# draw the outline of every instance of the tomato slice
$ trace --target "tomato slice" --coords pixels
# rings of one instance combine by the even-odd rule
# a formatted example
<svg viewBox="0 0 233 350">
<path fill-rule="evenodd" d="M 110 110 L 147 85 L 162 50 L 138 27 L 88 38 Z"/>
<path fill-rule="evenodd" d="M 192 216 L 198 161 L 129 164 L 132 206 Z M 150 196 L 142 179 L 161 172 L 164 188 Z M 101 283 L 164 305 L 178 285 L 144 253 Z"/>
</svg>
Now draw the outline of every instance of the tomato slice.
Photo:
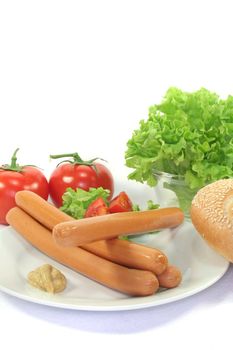
<svg viewBox="0 0 233 350">
<path fill-rule="evenodd" d="M 119 195 L 112 199 L 109 205 L 109 211 L 110 213 L 125 212 L 132 211 L 133 209 L 133 205 L 128 195 L 123 191 L 124 192 L 120 192 Z"/>
<path fill-rule="evenodd" d="M 100 197 L 95 200 L 89 205 L 87 209 L 84 217 L 86 218 L 89 217 L 105 215 L 109 213 L 109 209 L 107 205 L 103 199 L 103 198 Z"/>
</svg>

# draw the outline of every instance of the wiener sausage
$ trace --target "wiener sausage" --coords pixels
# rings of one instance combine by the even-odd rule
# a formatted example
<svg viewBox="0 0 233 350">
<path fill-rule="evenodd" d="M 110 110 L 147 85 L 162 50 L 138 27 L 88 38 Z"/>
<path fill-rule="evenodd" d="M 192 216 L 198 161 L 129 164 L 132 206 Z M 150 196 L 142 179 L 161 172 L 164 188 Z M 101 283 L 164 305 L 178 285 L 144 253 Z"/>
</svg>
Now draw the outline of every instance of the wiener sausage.
<svg viewBox="0 0 233 350">
<path fill-rule="evenodd" d="M 172 288 L 176 287 L 181 283 L 182 277 L 181 271 L 175 266 L 171 265 L 169 265 L 163 273 L 158 276 L 159 283 L 160 287 L 167 288 Z"/>
<path fill-rule="evenodd" d="M 168 259 L 166 255 L 158 249 L 148 247 L 128 241 L 119 239 L 113 239 L 107 240 L 98 241 L 80 246 L 86 250 L 109 260 L 131 268 L 142 269 L 150 271 L 158 275 L 162 273 L 166 268 L 168 264 Z"/>
<path fill-rule="evenodd" d="M 182 223 L 184 216 L 183 212 L 178 208 L 164 208 L 160 209 L 150 210 L 145 211 L 133 212 L 116 213 L 109 215 L 105 215 L 70 221 L 61 223 L 56 225 L 53 230 L 53 237 L 58 244 L 64 246 L 78 246 L 105 239 L 108 240 L 122 235 L 139 234 L 146 233 L 160 229 L 174 227 Z"/>
<path fill-rule="evenodd" d="M 104 285 L 124 293 L 135 296 L 145 296 L 154 294 L 157 290 L 159 286 L 157 278 L 152 272 L 127 268 L 99 257 L 80 248 L 74 247 L 64 248 L 55 244 L 50 231 L 35 220 L 20 208 L 14 206 L 8 213 L 6 218 L 7 222 L 29 242 L 35 247 L 50 257 L 84 275 Z"/>
<path fill-rule="evenodd" d="M 74 220 L 74 219 L 57 208 L 52 204 L 48 202 L 41 197 L 35 193 L 27 190 L 23 190 L 16 193 L 15 198 L 16 205 L 22 209 L 48 229 L 52 230 L 56 224 L 63 222 Z"/>
<path fill-rule="evenodd" d="M 103 240 L 80 246 L 84 249 L 99 256 L 111 261 L 128 267 L 151 271 L 157 275 L 161 273 L 166 269 L 168 262 L 166 255 L 159 250 L 154 248 L 151 248 L 138 244 L 117 238 L 106 241 Z M 61 211 L 46 201 L 38 195 L 30 191 L 24 190 L 17 192 L 16 197 L 15 197 L 17 205 L 44 226 L 51 230 L 58 224 L 62 222 L 69 221 L 74 219 Z"/>
</svg>

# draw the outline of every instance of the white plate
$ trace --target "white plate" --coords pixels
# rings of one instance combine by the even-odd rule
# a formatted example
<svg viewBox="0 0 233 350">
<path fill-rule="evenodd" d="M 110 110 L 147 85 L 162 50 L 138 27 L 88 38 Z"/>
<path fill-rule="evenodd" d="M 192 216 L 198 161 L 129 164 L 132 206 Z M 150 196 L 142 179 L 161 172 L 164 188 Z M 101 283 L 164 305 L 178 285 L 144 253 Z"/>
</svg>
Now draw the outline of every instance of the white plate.
<svg viewBox="0 0 233 350">
<path fill-rule="evenodd" d="M 152 296 L 146 297 L 130 297 L 112 290 L 93 281 L 48 258 L 30 245 L 17 233 L 10 227 L 3 229 L 0 233 L 0 290 L 9 294 L 28 301 L 51 306 L 70 309 L 103 311 L 126 310 L 150 307 L 167 303 L 181 299 L 190 296 L 207 288 L 220 279 L 226 271 L 229 265 L 228 262 L 218 255 L 208 247 L 194 230 L 193 225 L 189 222 L 185 222 L 179 229 L 171 230 L 166 230 L 157 234 L 143 235 L 136 238 L 141 243 L 156 247 L 164 251 L 167 255 L 171 263 L 177 265 L 181 270 L 183 274 L 183 280 L 180 286 L 173 289 L 161 291 Z M 62 271 L 68 279 L 68 287 L 60 294 L 52 295 L 38 290 L 28 285 L 26 279 L 28 272 L 44 263 L 51 263 Z"/>
</svg>

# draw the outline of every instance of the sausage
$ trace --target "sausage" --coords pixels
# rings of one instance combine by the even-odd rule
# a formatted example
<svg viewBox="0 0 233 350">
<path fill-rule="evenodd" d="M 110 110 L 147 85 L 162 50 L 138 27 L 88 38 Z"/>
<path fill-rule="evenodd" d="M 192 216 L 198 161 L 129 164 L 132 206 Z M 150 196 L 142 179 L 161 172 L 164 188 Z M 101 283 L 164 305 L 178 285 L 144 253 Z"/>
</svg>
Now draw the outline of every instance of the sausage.
<svg viewBox="0 0 233 350">
<path fill-rule="evenodd" d="M 148 247 L 128 241 L 116 238 L 106 241 L 103 240 L 83 245 L 82 248 L 103 258 L 128 267 L 151 271 L 157 275 L 161 273 L 166 269 L 168 262 L 166 255 L 157 249 Z M 17 205 L 44 226 L 51 230 L 59 223 L 72 220 L 75 220 L 46 201 L 38 195 L 30 191 L 24 190 L 16 193 L 15 201 Z"/>
<path fill-rule="evenodd" d="M 175 266 L 171 265 L 169 265 L 163 273 L 156 277 L 158 277 L 160 287 L 167 288 L 172 288 L 176 287 L 181 283 L 182 277 L 181 271 Z"/>
<path fill-rule="evenodd" d="M 70 221 L 57 224 L 53 229 L 53 237 L 58 244 L 64 246 L 78 246 L 105 239 L 110 239 L 115 238 L 121 235 L 139 234 L 146 233 L 160 229 L 174 227 L 182 223 L 184 216 L 183 212 L 178 208 L 164 208 L 160 209 L 150 210 L 145 211 L 133 212 L 116 213 L 109 215 L 105 215 Z"/>
<path fill-rule="evenodd" d="M 159 288 L 158 280 L 152 272 L 134 269 L 130 269 L 120 265 L 111 262 L 86 251 L 81 248 L 75 247 L 64 248 L 55 244 L 50 231 L 39 223 L 20 208 L 14 206 L 8 213 L 6 219 L 9 224 L 29 242 L 35 247 L 45 254 L 59 262 L 88 277 L 108 287 L 133 296 L 145 296 L 154 294 Z"/>
<path fill-rule="evenodd" d="M 57 208 L 52 204 L 48 202 L 41 197 L 37 194 L 33 192 L 27 190 L 23 190 L 16 193 L 15 198 L 16 205 L 22 209 L 39 222 L 44 226 L 51 230 L 52 230 L 55 225 L 62 222 L 74 220 L 74 219 Z"/>
<path fill-rule="evenodd" d="M 166 255 L 158 249 L 148 247 L 128 241 L 119 239 L 113 239 L 107 240 L 98 241 L 80 246 L 86 250 L 107 259 L 128 267 L 147 270 L 151 271 L 157 275 L 161 274 L 166 268 L 168 264 L 168 259 Z"/>
</svg>

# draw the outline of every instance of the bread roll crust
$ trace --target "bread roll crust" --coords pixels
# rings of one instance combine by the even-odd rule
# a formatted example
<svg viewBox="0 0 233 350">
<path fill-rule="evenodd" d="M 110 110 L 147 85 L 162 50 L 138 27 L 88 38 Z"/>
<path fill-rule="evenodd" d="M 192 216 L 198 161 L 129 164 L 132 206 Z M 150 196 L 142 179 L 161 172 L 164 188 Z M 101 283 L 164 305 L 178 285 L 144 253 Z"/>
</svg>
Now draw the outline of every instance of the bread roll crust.
<svg viewBox="0 0 233 350">
<path fill-rule="evenodd" d="M 202 188 L 198 192 L 193 199 L 190 212 L 191 219 L 194 226 L 203 239 L 217 252 L 229 261 L 233 263 L 233 179 L 225 179 L 223 180 L 219 180 Z"/>
</svg>

